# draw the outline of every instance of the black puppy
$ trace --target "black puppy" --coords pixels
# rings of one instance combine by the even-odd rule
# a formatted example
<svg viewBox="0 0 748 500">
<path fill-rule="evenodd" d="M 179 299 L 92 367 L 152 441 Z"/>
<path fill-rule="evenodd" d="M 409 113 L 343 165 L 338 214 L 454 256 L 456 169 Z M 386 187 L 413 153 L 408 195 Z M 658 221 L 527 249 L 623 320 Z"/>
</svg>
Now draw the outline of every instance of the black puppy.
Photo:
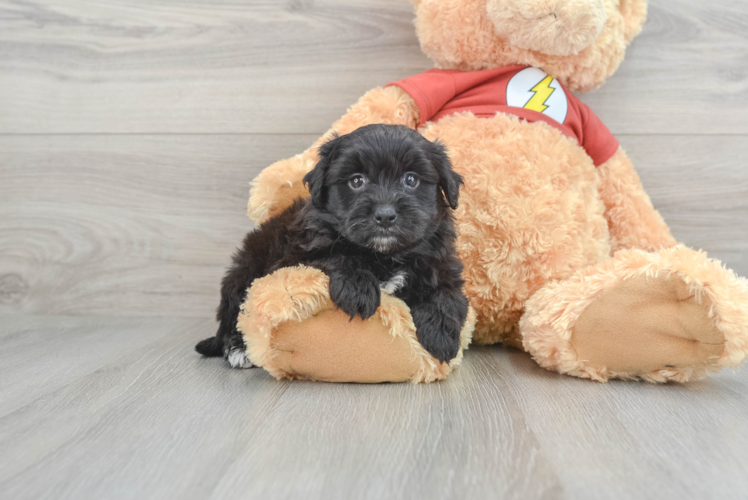
<svg viewBox="0 0 748 500">
<path fill-rule="evenodd" d="M 427 351 L 442 362 L 452 360 L 458 352 L 460 332 L 468 311 L 468 302 L 462 291 L 462 265 L 456 256 L 452 209 L 457 206 L 461 177 L 453 171 L 444 147 L 428 141 L 415 131 L 402 126 L 369 125 L 324 144 L 320 149 L 320 162 L 303 178 L 311 193 L 310 200 L 297 200 L 294 205 L 247 235 L 222 283 L 222 295 L 217 317 L 220 323 L 216 336 L 198 343 L 195 350 L 206 356 L 225 356 L 233 367 L 251 367 L 245 353 L 246 346 L 236 326 L 241 304 L 252 281 L 280 268 L 302 264 L 320 269 L 330 277 L 330 296 L 335 305 L 351 316 L 372 317 L 380 304 L 380 287 L 403 300 L 410 307 L 418 339 Z"/>
</svg>

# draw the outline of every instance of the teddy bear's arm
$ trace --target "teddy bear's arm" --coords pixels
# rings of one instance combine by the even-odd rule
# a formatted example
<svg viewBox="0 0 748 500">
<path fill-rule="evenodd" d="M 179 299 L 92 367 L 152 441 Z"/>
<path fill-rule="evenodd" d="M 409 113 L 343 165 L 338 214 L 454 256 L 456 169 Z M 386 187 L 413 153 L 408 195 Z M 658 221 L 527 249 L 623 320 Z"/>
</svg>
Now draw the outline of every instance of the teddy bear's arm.
<svg viewBox="0 0 748 500">
<path fill-rule="evenodd" d="M 676 242 L 662 217 L 654 208 L 630 160 L 621 147 L 606 163 L 598 168 L 600 183 L 600 194 L 605 206 L 605 214 L 610 231 L 612 252 L 627 248 L 636 248 L 650 251 L 674 246 Z"/>
<path fill-rule="evenodd" d="M 289 206 L 296 198 L 309 196 L 307 190 L 303 183 L 303 176 L 314 167 L 318 160 L 318 149 L 320 145 L 331 139 L 335 133 L 342 135 L 349 133 L 365 125 L 377 123 L 396 124 L 416 128 L 420 120 L 420 113 L 414 100 L 401 88 L 393 86 L 383 88 L 378 87 L 369 91 L 354 104 L 343 117 L 336 121 L 329 130 L 304 152 L 289 159 L 278 161 L 261 172 L 253 182 L 248 205 L 248 215 L 256 223 L 260 223 L 277 214 Z"/>
</svg>

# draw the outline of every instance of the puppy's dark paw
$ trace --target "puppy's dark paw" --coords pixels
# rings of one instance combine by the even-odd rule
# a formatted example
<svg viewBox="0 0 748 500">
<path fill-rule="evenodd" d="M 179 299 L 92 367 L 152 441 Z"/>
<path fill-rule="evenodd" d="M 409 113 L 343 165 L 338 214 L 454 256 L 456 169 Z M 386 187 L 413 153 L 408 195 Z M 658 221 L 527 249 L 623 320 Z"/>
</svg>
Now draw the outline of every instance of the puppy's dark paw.
<svg viewBox="0 0 748 500">
<path fill-rule="evenodd" d="M 329 286 L 331 299 L 335 305 L 347 314 L 353 319 L 356 315 L 360 315 L 363 319 L 367 319 L 374 315 L 379 307 L 381 298 L 378 279 L 370 272 L 363 270 L 356 270 L 351 272 L 336 272 L 330 275 L 330 282 Z"/>
<path fill-rule="evenodd" d="M 423 347 L 433 356 L 441 362 L 448 362 L 455 358 L 459 350 L 460 340 L 460 334 L 462 326 L 456 319 L 449 317 L 432 304 L 426 304 L 412 309 L 411 313 L 416 329 L 417 338 Z"/>
</svg>

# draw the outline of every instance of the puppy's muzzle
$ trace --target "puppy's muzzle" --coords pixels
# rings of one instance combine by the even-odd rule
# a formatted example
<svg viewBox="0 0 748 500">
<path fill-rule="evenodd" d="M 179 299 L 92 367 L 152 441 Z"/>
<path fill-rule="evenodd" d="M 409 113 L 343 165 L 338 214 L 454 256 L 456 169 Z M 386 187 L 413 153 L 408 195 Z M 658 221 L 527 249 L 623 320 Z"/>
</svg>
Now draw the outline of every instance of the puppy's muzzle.
<svg viewBox="0 0 748 500">
<path fill-rule="evenodd" d="M 394 207 L 390 205 L 386 205 L 377 207 L 374 214 L 374 219 L 377 225 L 382 228 L 386 229 L 392 226 L 396 222 L 397 218 L 397 213 Z"/>
</svg>

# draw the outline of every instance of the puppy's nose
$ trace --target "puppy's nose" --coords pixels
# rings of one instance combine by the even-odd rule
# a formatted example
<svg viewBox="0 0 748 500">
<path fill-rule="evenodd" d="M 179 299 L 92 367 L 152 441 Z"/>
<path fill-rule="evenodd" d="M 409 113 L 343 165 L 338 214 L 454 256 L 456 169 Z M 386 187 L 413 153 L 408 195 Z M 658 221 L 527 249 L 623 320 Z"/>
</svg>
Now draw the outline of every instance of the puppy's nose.
<svg viewBox="0 0 748 500">
<path fill-rule="evenodd" d="M 375 211 L 374 218 L 377 224 L 384 228 L 388 228 L 395 222 L 397 218 L 397 214 L 393 206 L 387 205 L 386 206 L 378 207 Z"/>
</svg>

